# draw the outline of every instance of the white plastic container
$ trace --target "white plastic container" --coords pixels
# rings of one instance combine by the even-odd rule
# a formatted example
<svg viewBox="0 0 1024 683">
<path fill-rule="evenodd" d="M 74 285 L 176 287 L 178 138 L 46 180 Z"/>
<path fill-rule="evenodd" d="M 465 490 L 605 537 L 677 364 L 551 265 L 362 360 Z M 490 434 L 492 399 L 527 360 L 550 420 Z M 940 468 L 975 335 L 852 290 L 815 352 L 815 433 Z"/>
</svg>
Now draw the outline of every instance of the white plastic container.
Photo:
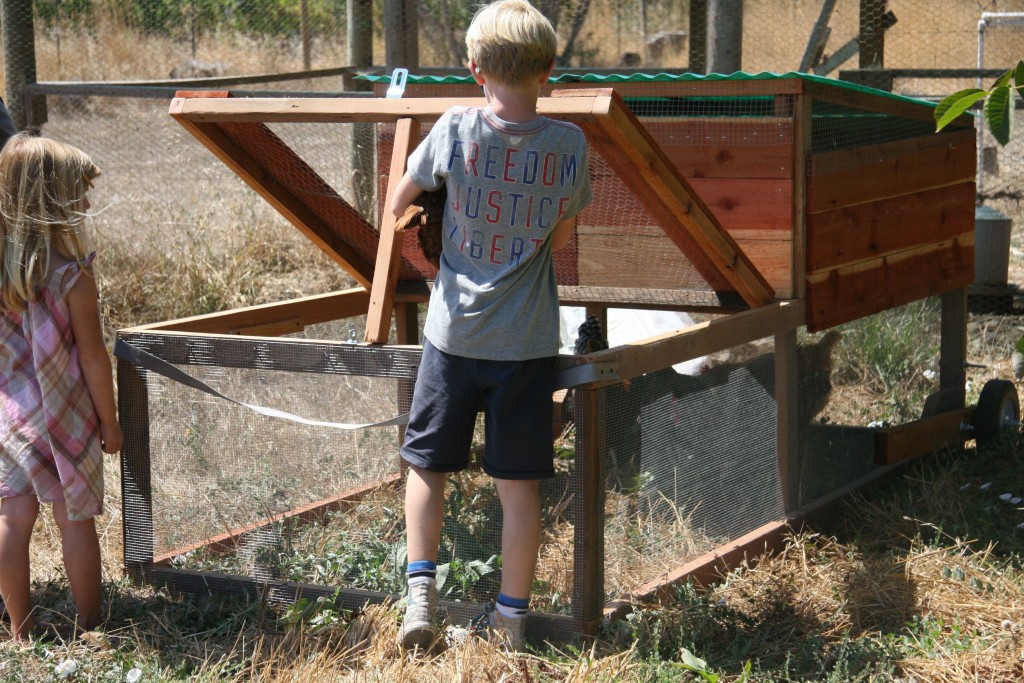
<svg viewBox="0 0 1024 683">
<path fill-rule="evenodd" d="M 975 231 L 975 284 L 986 286 L 1007 286 L 1009 257 L 1012 220 L 991 207 L 982 206 L 976 208 Z"/>
</svg>

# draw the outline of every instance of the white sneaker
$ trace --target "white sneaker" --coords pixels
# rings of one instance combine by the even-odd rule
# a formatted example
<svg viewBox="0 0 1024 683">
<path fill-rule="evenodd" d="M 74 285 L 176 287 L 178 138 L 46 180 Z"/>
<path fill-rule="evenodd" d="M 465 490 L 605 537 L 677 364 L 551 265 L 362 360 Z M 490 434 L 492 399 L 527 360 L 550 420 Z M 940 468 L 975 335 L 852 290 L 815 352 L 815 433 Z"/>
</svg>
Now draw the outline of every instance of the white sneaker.
<svg viewBox="0 0 1024 683">
<path fill-rule="evenodd" d="M 428 581 L 415 584 L 409 587 L 403 621 L 399 634 L 402 647 L 407 651 L 419 650 L 425 653 L 435 651 L 439 645 L 443 646 L 443 639 L 438 638 L 437 622 L 438 604 L 436 581 Z"/>
<path fill-rule="evenodd" d="M 525 632 L 527 619 L 525 615 L 518 618 L 506 617 L 498 611 L 494 602 L 485 605 L 483 613 L 472 620 L 470 627 L 470 632 L 478 637 L 494 642 L 499 642 L 510 651 L 520 652 L 525 651 Z"/>
</svg>

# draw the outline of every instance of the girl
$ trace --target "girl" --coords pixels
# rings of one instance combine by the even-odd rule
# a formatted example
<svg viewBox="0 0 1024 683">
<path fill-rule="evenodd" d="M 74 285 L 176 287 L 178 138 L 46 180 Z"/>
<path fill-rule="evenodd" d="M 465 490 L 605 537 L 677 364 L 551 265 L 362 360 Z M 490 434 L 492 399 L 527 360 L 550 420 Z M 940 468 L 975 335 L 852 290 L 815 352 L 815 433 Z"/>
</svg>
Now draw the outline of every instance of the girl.
<svg viewBox="0 0 1024 683">
<path fill-rule="evenodd" d="M 85 195 L 100 172 L 87 155 L 76 148 L 47 139 L 18 134 L 0 151 L 0 417 L 0 589 L 15 641 L 26 638 L 35 626 L 30 603 L 29 543 L 41 502 L 52 503 L 54 518 L 60 531 L 63 560 L 78 614 L 78 628 L 91 629 L 100 622 L 101 582 L 100 548 L 93 518 L 101 512 L 103 495 L 102 452 L 119 452 L 123 437 L 116 416 L 111 365 L 100 327 L 97 289 L 90 267 L 93 257 L 82 224 L 90 204 Z"/>
</svg>

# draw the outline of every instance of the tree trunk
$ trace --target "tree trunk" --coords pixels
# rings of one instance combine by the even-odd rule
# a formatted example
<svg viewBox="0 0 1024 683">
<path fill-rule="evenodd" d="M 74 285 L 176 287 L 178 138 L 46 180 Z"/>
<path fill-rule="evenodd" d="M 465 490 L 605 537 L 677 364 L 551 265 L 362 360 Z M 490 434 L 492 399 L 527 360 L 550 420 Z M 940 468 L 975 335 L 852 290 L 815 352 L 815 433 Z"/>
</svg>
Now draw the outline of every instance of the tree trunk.
<svg viewBox="0 0 1024 683">
<path fill-rule="evenodd" d="M 708 26 L 709 30 L 708 39 L 709 72 L 726 74 L 742 70 L 743 1 L 744 0 L 708 0 Z"/>
<path fill-rule="evenodd" d="M 2 23 L 4 66 L 6 83 L 5 104 L 18 130 L 24 130 L 30 123 L 37 125 L 41 123 L 32 112 L 32 103 L 26 99 L 26 87 L 36 82 L 36 66 L 34 45 L 33 5 L 31 0 L 2 0 Z"/>
</svg>

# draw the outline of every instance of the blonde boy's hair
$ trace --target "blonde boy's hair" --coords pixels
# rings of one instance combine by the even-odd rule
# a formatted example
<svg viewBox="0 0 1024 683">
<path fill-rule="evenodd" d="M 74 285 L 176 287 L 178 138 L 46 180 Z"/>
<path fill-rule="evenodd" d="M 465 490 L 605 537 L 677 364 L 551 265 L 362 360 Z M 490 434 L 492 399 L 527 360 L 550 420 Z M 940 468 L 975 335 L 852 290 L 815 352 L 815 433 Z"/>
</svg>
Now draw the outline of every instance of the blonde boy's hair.
<svg viewBox="0 0 1024 683">
<path fill-rule="evenodd" d="M 66 260 L 82 263 L 91 250 L 90 241 L 84 233 L 83 224 L 85 216 L 83 202 L 85 195 L 100 171 L 88 156 L 76 147 L 45 138 L 19 134 L 8 141 L 0 154 L 0 310 L 24 311 L 28 302 L 35 298 L 34 288 L 50 267 L 51 255 L 55 253 Z"/>
<path fill-rule="evenodd" d="M 466 35 L 468 55 L 487 78 L 509 86 L 525 86 L 548 70 L 556 56 L 557 38 L 552 23 L 526 0 L 499 0 L 483 7 L 474 15 Z"/>
</svg>

